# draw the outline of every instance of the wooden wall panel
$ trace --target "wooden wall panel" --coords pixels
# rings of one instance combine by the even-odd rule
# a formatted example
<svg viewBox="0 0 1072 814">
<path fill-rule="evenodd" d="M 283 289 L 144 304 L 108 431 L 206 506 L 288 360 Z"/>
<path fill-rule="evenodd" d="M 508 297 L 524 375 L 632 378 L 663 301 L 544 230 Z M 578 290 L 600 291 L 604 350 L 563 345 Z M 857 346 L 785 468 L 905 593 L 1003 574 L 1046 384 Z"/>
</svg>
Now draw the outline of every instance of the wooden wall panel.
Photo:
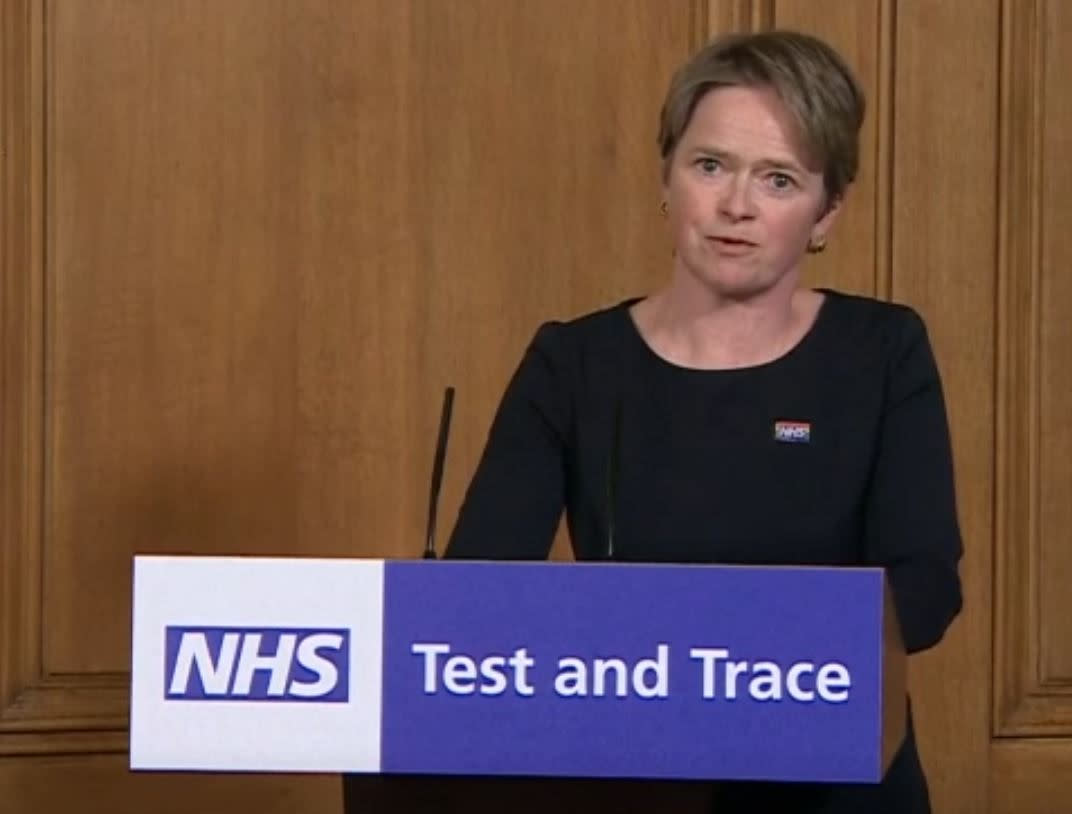
<svg viewBox="0 0 1072 814">
<path fill-rule="evenodd" d="M 1072 73 L 1072 56 L 1066 44 L 1072 39 L 1072 8 L 1066 3 L 1047 0 L 1040 22 L 1044 34 L 1041 85 L 1042 104 L 1041 139 L 1039 203 L 1041 234 L 1038 276 L 1039 294 L 1038 395 L 1039 501 L 1040 645 L 1040 684 L 1064 697 L 1058 716 L 1066 733 L 1072 735 L 1072 595 L 1068 592 L 1072 581 L 1072 434 L 1069 423 L 1072 418 L 1072 281 L 1072 219 L 1068 190 L 1072 189 L 1072 165 L 1066 158 L 1072 154 L 1072 101 L 1065 82 Z"/>
<path fill-rule="evenodd" d="M 679 12 L 622 13 L 617 37 L 594 50 L 578 46 L 602 25 L 611 9 L 588 3 L 565 33 L 551 7 L 422 4 L 233 4 L 220 16 L 210 4 L 56 4 L 53 20 L 52 154 L 48 289 L 50 296 L 49 526 L 46 531 L 46 669 L 67 674 L 123 669 L 129 592 L 97 589 L 126 571 L 133 551 L 410 555 L 419 546 L 433 430 L 443 384 L 458 384 L 458 426 L 445 503 L 456 503 L 502 385 L 540 318 L 575 312 L 646 286 L 659 257 L 654 118 L 669 65 L 686 47 L 689 17 Z M 110 620 L 87 631 L 82 618 Z M 472 42 L 495 42 L 496 49 L 473 49 Z"/>
<path fill-rule="evenodd" d="M 48 384 L 45 557 L 45 671 L 78 674 L 125 670 L 128 650 L 130 557 L 133 552 L 284 552 L 296 542 L 295 481 L 292 458 L 295 375 L 293 312 L 301 269 L 289 255 L 301 202 L 285 187 L 285 150 L 276 121 L 294 120 L 269 68 L 280 61 L 278 8 L 258 15 L 236 4 L 220 16 L 197 4 L 57 3 L 49 6 L 50 76 L 47 268 Z"/>
<path fill-rule="evenodd" d="M 993 747 L 989 784 L 990 798 L 988 811 L 992 814 L 1055 814 L 1066 810 L 1072 788 L 1072 738 L 1047 738 L 1041 739 L 998 740 Z"/>
<path fill-rule="evenodd" d="M 1066 316 L 1072 304 L 1072 288 L 1065 280 L 1072 250 L 1068 229 L 1068 186 L 1072 178 L 1062 158 L 1072 146 L 1068 133 L 1072 115 L 1063 83 L 1072 63 L 1061 43 L 1072 34 L 1072 17 L 1064 4 L 1041 1 L 1007 5 L 1005 46 L 1002 56 L 1006 88 L 1003 98 L 1003 215 L 999 234 L 1002 250 L 999 278 L 1001 335 L 999 344 L 998 511 L 994 732 L 1002 736 L 1072 735 L 1072 612 L 1067 587 L 1072 576 L 1072 557 L 1069 547 L 1072 448 L 1065 425 L 1072 408 L 1072 380 L 1067 359 L 1072 343 Z M 1013 750 L 1006 755 L 1009 763 L 1031 752 Z M 1051 750 L 1072 752 L 1053 740 Z"/>
<path fill-rule="evenodd" d="M 939 647 L 912 659 L 911 685 L 923 759 L 929 770 L 936 812 L 974 814 L 987 810 L 986 787 L 978 781 L 988 768 L 989 731 L 982 711 L 989 702 L 992 514 L 994 459 L 994 336 L 996 243 L 997 135 L 999 20 L 997 4 L 965 0 L 900 0 L 895 9 L 895 92 L 893 110 L 892 298 L 914 305 L 927 321 L 943 379 L 952 433 L 960 517 L 965 549 L 961 570 L 965 609 Z"/>
<path fill-rule="evenodd" d="M 161 773 L 131 773 L 126 769 L 126 755 L 61 756 L 16 760 L 0 758 L 0 786 L 5 814 L 140 814 L 150 811 L 154 814 L 235 814 L 248 812 L 258 814 L 336 814 L 342 810 L 337 778 L 329 775 L 298 778 L 281 774 L 248 775 Z M 390 800 L 370 794 L 368 812 L 390 811 Z"/>
<path fill-rule="evenodd" d="M 125 745 L 131 554 L 161 552 L 414 556 L 422 544 L 427 484 L 442 389 L 459 388 L 440 532 L 450 525 L 504 383 L 540 320 L 571 315 L 651 288 L 668 262 L 659 209 L 657 113 L 672 67 L 703 37 L 707 8 L 696 2 L 399 3 L 262 0 L 68 3 L 61 0 L 24 0 L 3 5 L 4 180 L 3 351 L 3 647 L 0 751 L 7 756 L 121 752 Z M 189 778 L 182 784 L 127 775 L 119 758 L 9 758 L 0 763 L 0 792 L 16 789 L 21 810 L 63 810 L 89 793 L 108 811 L 156 810 L 245 793 L 247 809 L 287 810 L 287 800 L 308 799 L 308 812 L 337 807 L 339 782 L 320 778 Z M 373 783 L 369 799 L 389 806 L 390 788 Z"/>
</svg>

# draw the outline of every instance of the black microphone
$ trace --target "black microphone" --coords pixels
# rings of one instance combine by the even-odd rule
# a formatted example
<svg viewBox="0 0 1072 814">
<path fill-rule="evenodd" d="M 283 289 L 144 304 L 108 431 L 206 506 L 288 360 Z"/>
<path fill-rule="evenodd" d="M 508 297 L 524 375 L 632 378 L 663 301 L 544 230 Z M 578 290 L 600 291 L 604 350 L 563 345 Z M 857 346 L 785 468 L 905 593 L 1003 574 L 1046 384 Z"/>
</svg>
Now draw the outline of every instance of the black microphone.
<svg viewBox="0 0 1072 814">
<path fill-rule="evenodd" d="M 608 460 L 606 494 L 607 533 L 606 560 L 613 560 L 615 556 L 615 512 L 618 484 L 620 447 L 622 415 L 622 403 L 620 399 L 616 405 L 612 428 L 611 446 Z"/>
<path fill-rule="evenodd" d="M 432 470 L 426 541 L 423 559 L 436 559 L 435 538 L 436 515 L 439 495 L 443 474 L 444 463 L 451 419 L 454 388 L 448 386 L 445 391 L 440 420 L 438 440 Z"/>
</svg>

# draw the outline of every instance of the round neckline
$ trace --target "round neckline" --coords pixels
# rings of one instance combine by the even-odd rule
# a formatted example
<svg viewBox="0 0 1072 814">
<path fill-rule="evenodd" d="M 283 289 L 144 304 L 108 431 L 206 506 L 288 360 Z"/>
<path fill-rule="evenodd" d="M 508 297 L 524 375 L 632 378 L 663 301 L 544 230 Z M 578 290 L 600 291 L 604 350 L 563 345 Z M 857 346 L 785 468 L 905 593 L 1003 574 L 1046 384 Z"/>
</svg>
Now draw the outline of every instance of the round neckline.
<svg viewBox="0 0 1072 814">
<path fill-rule="evenodd" d="M 646 299 L 645 297 L 633 297 L 622 302 L 619 306 L 627 324 L 629 333 L 643 349 L 644 353 L 662 367 L 675 371 L 693 375 L 718 376 L 727 376 L 753 373 L 772 368 L 787 362 L 804 351 L 807 346 L 811 344 L 821 325 L 825 322 L 829 304 L 838 292 L 822 287 L 811 289 L 823 295 L 823 299 L 819 306 L 811 324 L 798 341 L 783 353 L 769 361 L 740 367 L 710 368 L 691 367 L 673 362 L 655 351 L 641 332 L 630 310 L 632 306 Z"/>
</svg>

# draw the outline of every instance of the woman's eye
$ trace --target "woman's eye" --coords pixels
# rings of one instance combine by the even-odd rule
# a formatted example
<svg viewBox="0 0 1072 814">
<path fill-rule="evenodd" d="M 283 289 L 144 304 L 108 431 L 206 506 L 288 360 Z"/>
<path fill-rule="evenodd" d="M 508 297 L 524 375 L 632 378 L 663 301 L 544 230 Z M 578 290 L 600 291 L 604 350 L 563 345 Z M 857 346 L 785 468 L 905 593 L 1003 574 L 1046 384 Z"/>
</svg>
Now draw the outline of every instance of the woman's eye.
<svg viewBox="0 0 1072 814">
<path fill-rule="evenodd" d="M 784 173 L 773 173 L 770 177 L 770 182 L 773 187 L 778 190 L 786 190 L 791 188 L 795 183 L 791 176 Z"/>
</svg>

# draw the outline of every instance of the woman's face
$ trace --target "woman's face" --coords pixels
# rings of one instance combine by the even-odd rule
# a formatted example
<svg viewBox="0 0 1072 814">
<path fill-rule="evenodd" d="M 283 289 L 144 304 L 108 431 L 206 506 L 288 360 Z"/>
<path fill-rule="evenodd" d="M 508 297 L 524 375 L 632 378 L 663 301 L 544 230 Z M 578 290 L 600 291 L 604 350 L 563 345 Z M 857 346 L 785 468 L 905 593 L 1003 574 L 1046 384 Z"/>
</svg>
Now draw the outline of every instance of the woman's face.
<svg viewBox="0 0 1072 814">
<path fill-rule="evenodd" d="M 669 222 L 676 248 L 675 271 L 721 297 L 738 300 L 766 293 L 778 286 L 794 289 L 799 267 L 810 240 L 824 238 L 836 217 L 839 201 L 827 206 L 821 168 L 811 166 L 797 143 L 792 117 L 771 88 L 725 87 L 710 91 L 700 100 L 673 154 L 664 183 Z"/>
</svg>

